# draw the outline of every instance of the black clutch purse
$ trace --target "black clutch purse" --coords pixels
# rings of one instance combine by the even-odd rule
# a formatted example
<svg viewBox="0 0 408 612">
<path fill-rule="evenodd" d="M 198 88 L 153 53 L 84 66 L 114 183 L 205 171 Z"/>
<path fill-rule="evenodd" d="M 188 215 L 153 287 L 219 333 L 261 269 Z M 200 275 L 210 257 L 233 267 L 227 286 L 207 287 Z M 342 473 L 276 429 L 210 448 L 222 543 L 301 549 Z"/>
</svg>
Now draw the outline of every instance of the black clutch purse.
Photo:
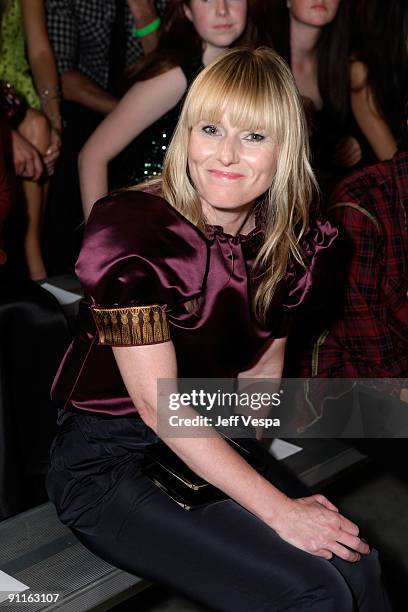
<svg viewBox="0 0 408 612">
<path fill-rule="evenodd" d="M 149 445 L 145 449 L 145 455 L 142 465 L 142 472 L 147 476 L 164 492 L 184 509 L 189 510 L 201 507 L 207 504 L 229 498 L 226 494 L 197 475 L 163 442 L 159 442 Z M 242 440 L 238 439 L 224 438 L 254 469 L 261 473 L 266 466 L 262 460 L 244 446 Z"/>
</svg>

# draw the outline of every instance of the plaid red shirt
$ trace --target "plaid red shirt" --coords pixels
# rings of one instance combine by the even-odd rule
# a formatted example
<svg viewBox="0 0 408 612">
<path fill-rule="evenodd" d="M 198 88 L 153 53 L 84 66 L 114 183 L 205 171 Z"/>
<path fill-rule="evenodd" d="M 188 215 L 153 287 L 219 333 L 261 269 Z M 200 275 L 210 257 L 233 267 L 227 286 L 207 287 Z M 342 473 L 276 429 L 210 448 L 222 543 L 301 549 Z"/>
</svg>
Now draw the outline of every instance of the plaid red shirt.
<svg viewBox="0 0 408 612">
<path fill-rule="evenodd" d="M 353 252 L 343 304 L 339 315 L 325 334 L 320 337 L 320 346 L 315 346 L 312 374 L 319 376 L 384 378 L 382 377 L 408 377 L 408 152 L 398 152 L 392 160 L 376 164 L 355 173 L 342 182 L 336 190 L 331 201 L 330 214 L 335 223 L 343 226 L 352 244 Z"/>
</svg>

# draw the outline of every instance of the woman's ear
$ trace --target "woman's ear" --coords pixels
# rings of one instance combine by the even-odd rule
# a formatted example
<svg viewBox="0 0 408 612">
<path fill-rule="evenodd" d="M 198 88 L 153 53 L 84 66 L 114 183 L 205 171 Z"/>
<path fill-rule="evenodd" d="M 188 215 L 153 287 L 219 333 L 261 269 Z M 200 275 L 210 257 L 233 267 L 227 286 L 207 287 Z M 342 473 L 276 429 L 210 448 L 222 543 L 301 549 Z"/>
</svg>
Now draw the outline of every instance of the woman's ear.
<svg viewBox="0 0 408 612">
<path fill-rule="evenodd" d="M 187 19 L 192 22 L 193 20 L 193 16 L 190 8 L 187 4 L 183 4 L 183 7 L 184 13 Z"/>
</svg>

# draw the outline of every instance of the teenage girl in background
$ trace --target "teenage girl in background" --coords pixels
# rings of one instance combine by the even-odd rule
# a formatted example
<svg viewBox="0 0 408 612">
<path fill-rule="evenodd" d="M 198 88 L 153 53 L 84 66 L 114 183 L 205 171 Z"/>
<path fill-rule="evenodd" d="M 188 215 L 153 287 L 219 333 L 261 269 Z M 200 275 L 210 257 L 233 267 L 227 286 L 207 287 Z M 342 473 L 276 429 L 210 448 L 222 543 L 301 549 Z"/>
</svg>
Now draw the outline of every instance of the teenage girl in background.
<svg viewBox="0 0 408 612">
<path fill-rule="evenodd" d="M 266 4 L 258 2 L 256 6 L 256 21 L 262 29 L 258 35 L 263 43 L 275 48 L 290 66 L 299 90 L 302 95 L 311 126 L 311 135 L 312 161 L 320 179 L 334 180 L 339 173 L 359 162 L 361 157 L 361 151 L 358 141 L 350 136 L 349 123 L 350 90 L 349 77 L 349 0 L 272 0 Z"/>
<path fill-rule="evenodd" d="M 360 0 L 356 3 L 352 46 L 353 52 L 350 65 L 351 103 L 353 114 L 360 132 L 358 138 L 362 145 L 366 164 L 391 159 L 396 152 L 403 133 L 406 116 L 406 108 L 408 85 L 408 60 L 407 47 L 408 25 L 408 6 L 405 0 L 390 0 L 386 3 L 376 0 L 365 1 Z"/>
</svg>

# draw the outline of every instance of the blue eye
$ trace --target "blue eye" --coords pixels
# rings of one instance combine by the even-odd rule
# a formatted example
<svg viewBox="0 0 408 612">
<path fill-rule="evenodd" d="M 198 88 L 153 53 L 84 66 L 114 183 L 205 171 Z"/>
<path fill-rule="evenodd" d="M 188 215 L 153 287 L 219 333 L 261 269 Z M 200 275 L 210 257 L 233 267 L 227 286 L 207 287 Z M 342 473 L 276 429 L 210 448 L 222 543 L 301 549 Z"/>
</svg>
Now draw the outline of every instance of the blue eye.
<svg viewBox="0 0 408 612">
<path fill-rule="evenodd" d="M 253 133 L 255 132 L 248 134 L 245 138 L 245 140 L 249 140 L 251 142 L 260 142 L 264 140 L 265 138 L 266 137 L 258 133 Z"/>
<path fill-rule="evenodd" d="M 202 130 L 202 131 L 211 136 L 215 135 L 218 133 L 218 129 L 217 126 L 213 125 L 206 125 L 201 128 Z"/>
</svg>

